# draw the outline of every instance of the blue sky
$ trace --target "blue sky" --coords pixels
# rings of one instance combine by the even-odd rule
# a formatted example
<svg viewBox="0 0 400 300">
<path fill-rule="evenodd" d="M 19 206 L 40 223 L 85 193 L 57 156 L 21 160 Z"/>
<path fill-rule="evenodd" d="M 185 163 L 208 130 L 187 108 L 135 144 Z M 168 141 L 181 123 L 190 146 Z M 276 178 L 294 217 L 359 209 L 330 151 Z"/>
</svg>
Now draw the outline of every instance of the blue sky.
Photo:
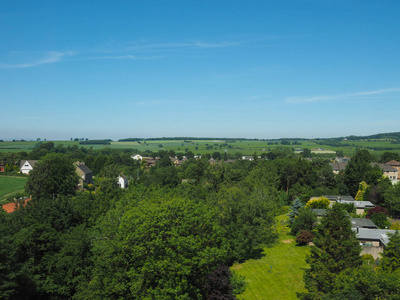
<svg viewBox="0 0 400 300">
<path fill-rule="evenodd" d="M 72 137 L 97 138 L 158 137 L 178 136 L 267 138 L 310 137 L 332 137 L 400 131 L 400 1 L 303 0 L 289 1 L 193 1 L 5 1 L 0 12 L 0 139 L 68 139 Z"/>
</svg>

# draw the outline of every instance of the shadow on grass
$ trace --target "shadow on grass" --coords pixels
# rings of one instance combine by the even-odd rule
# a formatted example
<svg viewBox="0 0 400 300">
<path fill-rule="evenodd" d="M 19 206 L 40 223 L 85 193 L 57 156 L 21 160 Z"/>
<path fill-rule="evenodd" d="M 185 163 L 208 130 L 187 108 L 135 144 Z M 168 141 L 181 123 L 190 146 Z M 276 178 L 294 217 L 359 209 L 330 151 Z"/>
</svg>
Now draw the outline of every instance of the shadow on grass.
<svg viewBox="0 0 400 300">
<path fill-rule="evenodd" d="M 256 249 L 252 251 L 249 255 L 247 259 L 260 259 L 266 256 L 263 249 L 261 248 L 257 249 Z"/>
</svg>

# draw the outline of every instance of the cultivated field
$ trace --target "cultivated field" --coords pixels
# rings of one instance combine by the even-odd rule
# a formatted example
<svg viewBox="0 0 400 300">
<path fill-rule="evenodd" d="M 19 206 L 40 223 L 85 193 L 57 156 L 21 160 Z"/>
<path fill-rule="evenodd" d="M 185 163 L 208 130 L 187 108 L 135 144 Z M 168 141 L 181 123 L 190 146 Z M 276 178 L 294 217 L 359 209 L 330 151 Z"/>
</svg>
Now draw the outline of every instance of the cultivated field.
<svg viewBox="0 0 400 300">
<path fill-rule="evenodd" d="M 351 156 L 359 149 L 364 148 L 368 150 L 373 154 L 380 156 L 384 151 L 400 152 L 400 144 L 393 144 L 391 140 L 387 139 L 363 140 L 350 141 L 342 140 L 333 146 L 321 144 L 321 141 L 313 140 L 296 140 L 298 144 L 292 145 L 282 146 L 279 140 L 260 141 L 254 140 L 227 140 L 219 139 L 217 140 L 150 140 L 135 142 L 113 142 L 109 145 L 80 145 L 78 141 L 53 141 L 55 145 L 74 146 L 97 149 L 111 148 L 114 149 L 129 149 L 137 152 L 167 150 L 172 150 L 176 152 L 182 152 L 191 151 L 195 154 L 201 155 L 217 151 L 221 153 L 226 152 L 230 154 L 240 153 L 243 155 L 249 155 L 267 153 L 277 147 L 289 147 L 293 150 L 307 148 L 311 150 L 321 148 L 326 150 L 311 151 L 315 154 L 324 156 L 334 156 L 337 151 L 343 151 L 344 155 Z M 37 143 L 37 141 L 18 142 L 6 142 L 0 142 L 0 152 L 31 152 Z M 293 144 L 295 140 L 290 140 Z"/>
<path fill-rule="evenodd" d="M 252 300 L 273 299 L 297 299 L 296 292 L 305 292 L 303 277 L 304 271 L 308 266 L 305 259 L 310 250 L 309 246 L 303 247 L 296 246 L 293 236 L 287 235 L 288 228 L 281 225 L 280 220 L 287 220 L 287 216 L 283 215 L 277 218 L 277 229 L 280 234 L 279 243 L 273 247 L 264 249 L 263 258 L 249 260 L 242 264 L 237 264 L 232 267 L 238 274 L 244 275 L 247 286 L 245 292 L 237 297 L 240 299 Z"/>
<path fill-rule="evenodd" d="M 27 177 L 18 177 L 4 176 L 0 176 L 0 204 L 5 204 L 8 197 L 9 197 L 16 193 L 23 192 L 27 179 Z"/>
</svg>

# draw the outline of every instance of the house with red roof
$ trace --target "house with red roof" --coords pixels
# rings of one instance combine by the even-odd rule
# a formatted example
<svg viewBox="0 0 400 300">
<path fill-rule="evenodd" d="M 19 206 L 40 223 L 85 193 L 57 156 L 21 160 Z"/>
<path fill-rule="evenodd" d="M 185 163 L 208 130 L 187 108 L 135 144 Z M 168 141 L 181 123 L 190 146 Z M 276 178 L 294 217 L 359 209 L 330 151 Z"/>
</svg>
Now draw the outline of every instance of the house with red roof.
<svg viewBox="0 0 400 300">
<path fill-rule="evenodd" d="M 17 201 L 2 205 L 2 207 L 7 213 L 11 213 L 18 209 L 20 206 L 20 205 L 24 206 L 32 199 L 30 198 L 20 201 Z"/>
</svg>

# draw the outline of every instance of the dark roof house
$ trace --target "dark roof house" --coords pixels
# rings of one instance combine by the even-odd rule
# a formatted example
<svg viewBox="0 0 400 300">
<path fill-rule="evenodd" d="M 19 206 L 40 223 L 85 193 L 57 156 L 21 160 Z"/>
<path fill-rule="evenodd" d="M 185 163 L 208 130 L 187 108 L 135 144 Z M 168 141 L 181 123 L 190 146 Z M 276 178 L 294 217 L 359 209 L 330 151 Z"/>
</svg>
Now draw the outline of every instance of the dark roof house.
<svg viewBox="0 0 400 300">
<path fill-rule="evenodd" d="M 80 186 L 83 186 L 83 183 L 90 184 L 88 183 L 92 183 L 93 180 L 92 175 L 92 171 L 86 166 L 84 162 L 76 162 L 76 171 L 80 179 Z"/>
</svg>

